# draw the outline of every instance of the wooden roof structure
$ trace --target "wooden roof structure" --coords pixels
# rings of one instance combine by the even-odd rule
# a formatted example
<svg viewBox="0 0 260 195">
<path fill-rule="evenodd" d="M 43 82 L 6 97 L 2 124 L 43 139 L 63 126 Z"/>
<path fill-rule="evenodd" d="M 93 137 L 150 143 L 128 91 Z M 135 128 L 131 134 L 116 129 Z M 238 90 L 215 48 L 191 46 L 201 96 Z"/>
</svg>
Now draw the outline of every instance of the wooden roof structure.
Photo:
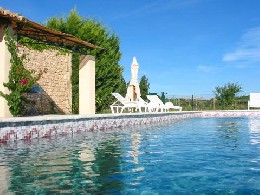
<svg viewBox="0 0 260 195">
<path fill-rule="evenodd" d="M 15 13 L 13 13 L 9 10 L 4 10 L 1 6 L 0 8 L 0 24 L 11 24 L 12 28 L 15 30 L 17 34 L 21 36 L 25 36 L 30 38 L 44 42 L 55 44 L 59 43 L 67 46 L 70 48 L 82 48 L 99 49 L 101 48 L 95 45 L 84 41 L 74 36 L 55 30 L 46 27 L 41 25 Z"/>
</svg>

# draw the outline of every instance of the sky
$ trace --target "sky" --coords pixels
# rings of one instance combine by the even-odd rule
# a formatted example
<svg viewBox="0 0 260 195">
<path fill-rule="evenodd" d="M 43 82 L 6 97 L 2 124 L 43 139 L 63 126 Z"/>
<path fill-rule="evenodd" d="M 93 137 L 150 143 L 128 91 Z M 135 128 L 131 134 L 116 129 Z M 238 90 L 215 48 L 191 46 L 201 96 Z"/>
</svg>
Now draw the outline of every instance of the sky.
<svg viewBox="0 0 260 195">
<path fill-rule="evenodd" d="M 169 96 L 212 96 L 216 86 L 223 86 L 229 83 L 236 83 L 240 85 L 243 91 L 240 95 L 247 95 L 252 92 L 260 92 L 260 0 L 254 0 L 45 0 L 41 1 L 31 0 L 0 0 L 0 7 L 22 15 L 31 20 L 42 24 L 52 17 L 66 17 L 72 9 L 76 9 L 80 16 L 100 21 L 119 37 L 122 56 L 119 64 L 124 67 L 124 77 L 126 82 L 130 82 L 132 61 L 135 56 L 139 65 L 139 81 L 143 74 L 148 78 L 150 85 L 149 92 L 158 93 L 165 92 Z"/>
</svg>

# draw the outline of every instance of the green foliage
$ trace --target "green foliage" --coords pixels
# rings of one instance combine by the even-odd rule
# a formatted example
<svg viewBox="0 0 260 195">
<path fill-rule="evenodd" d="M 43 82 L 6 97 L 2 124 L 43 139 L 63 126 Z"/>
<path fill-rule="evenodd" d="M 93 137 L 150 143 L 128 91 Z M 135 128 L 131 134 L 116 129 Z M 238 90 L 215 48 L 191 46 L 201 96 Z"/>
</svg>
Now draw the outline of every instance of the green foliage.
<svg viewBox="0 0 260 195">
<path fill-rule="evenodd" d="M 222 87 L 217 86 L 215 89 L 214 93 L 217 100 L 220 104 L 223 110 L 224 109 L 230 109 L 234 108 L 234 104 L 236 97 L 237 94 L 241 92 L 242 92 L 242 87 L 237 83 L 228 83 Z"/>
<path fill-rule="evenodd" d="M 78 114 L 79 112 L 79 63 L 80 55 L 78 54 L 73 53 L 72 58 L 72 69 L 71 82 L 73 87 L 72 88 L 72 113 L 74 114 Z"/>
<path fill-rule="evenodd" d="M 106 109 L 111 105 L 113 100 L 111 94 L 111 93 L 116 91 L 125 93 L 126 87 L 123 76 L 122 77 L 123 68 L 119 65 L 119 61 L 121 57 L 121 53 L 119 49 L 120 44 L 119 39 L 115 34 L 110 32 L 107 27 L 102 26 L 102 23 L 90 19 L 86 19 L 79 16 L 76 10 L 72 10 L 67 18 L 59 18 L 55 17 L 51 18 L 47 21 L 47 27 L 69 34 L 73 35 L 85 41 L 89 42 L 102 48 L 94 50 L 87 49 L 83 50 L 88 54 L 95 56 L 96 70 L 96 81 L 95 79 L 96 87 L 96 111 L 101 112 Z M 77 105 L 78 98 L 75 94 L 73 97 L 73 107 Z M 73 83 L 73 92 L 77 91 L 78 85 L 75 83 Z M 77 109 L 73 108 L 75 114 Z M 73 79 L 76 79 L 76 76 L 73 76 Z M 73 65 L 73 69 L 77 65 Z"/>
<path fill-rule="evenodd" d="M 147 77 L 144 75 L 141 77 L 140 83 L 139 81 L 139 85 L 141 96 L 142 99 L 147 100 L 147 96 L 145 95 L 147 95 L 150 88 L 150 84 Z"/>
<path fill-rule="evenodd" d="M 194 98 L 192 103 L 192 101 L 191 95 L 190 97 L 184 98 L 170 98 L 167 100 L 173 102 L 174 105 L 178 105 L 182 106 L 182 110 L 184 111 L 188 111 L 195 110 L 193 111 L 210 110 L 221 110 L 222 108 L 219 101 L 214 98 L 208 99 L 198 98 Z M 240 96 L 236 97 L 233 103 L 233 109 L 246 110 L 248 109 L 248 104 L 249 96 Z M 192 105 L 193 103 L 193 108 L 192 110 Z"/>
<path fill-rule="evenodd" d="M 11 62 L 11 67 L 9 73 L 9 80 L 7 83 L 3 83 L 4 87 L 8 88 L 10 92 L 9 94 L 4 94 L 4 93 L 0 91 L 0 96 L 4 97 L 8 103 L 9 109 L 12 115 L 15 116 L 19 116 L 23 112 L 24 108 L 26 102 L 28 102 L 24 96 L 23 98 L 23 93 L 24 93 L 28 92 L 40 77 L 41 76 L 32 76 L 36 73 L 35 72 L 34 70 L 26 70 L 23 65 L 23 61 L 24 59 L 25 61 L 26 57 L 25 55 L 19 56 L 18 57 L 17 50 L 15 39 L 12 39 L 9 34 L 7 27 L 5 30 L 5 40 L 8 47 L 8 49 L 11 55 L 10 64 Z"/>
<path fill-rule="evenodd" d="M 121 80 L 119 84 L 118 91 L 121 95 L 125 97 L 127 92 L 127 85 L 125 80 L 122 75 Z"/>
<path fill-rule="evenodd" d="M 46 49 L 47 50 L 51 50 L 51 49 L 59 51 L 61 54 L 72 53 L 68 50 L 57 46 L 51 45 L 46 44 L 48 43 L 44 43 L 40 41 L 39 41 L 26 37 L 21 37 L 18 39 L 18 43 L 27 47 L 31 49 L 38 50 L 38 51 L 42 51 Z"/>
</svg>

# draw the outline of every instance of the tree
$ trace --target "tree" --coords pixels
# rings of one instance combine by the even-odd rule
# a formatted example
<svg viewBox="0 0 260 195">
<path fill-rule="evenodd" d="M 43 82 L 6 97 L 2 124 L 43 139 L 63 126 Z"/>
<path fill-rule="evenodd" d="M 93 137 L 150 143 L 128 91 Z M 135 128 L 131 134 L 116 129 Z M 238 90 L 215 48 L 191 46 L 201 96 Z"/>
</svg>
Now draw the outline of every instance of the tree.
<svg viewBox="0 0 260 195">
<path fill-rule="evenodd" d="M 237 94 L 241 92 L 242 92 L 242 87 L 237 83 L 228 83 L 222 87 L 217 86 L 214 91 L 216 99 L 219 101 L 222 108 L 223 109 L 229 109 L 233 107 L 234 106 L 234 102 Z"/>
<path fill-rule="evenodd" d="M 140 83 L 139 81 L 139 86 L 141 95 L 141 99 L 142 98 L 145 100 L 147 100 L 146 94 L 147 95 L 150 88 L 150 84 L 147 77 L 144 75 L 141 77 Z"/>
<path fill-rule="evenodd" d="M 119 61 L 121 57 L 120 47 L 120 43 L 119 38 L 106 27 L 102 26 L 102 23 L 94 20 L 83 18 L 79 16 L 76 10 L 72 10 L 67 18 L 59 18 L 55 17 L 51 18 L 47 21 L 47 27 L 58 30 L 65 33 L 73 35 L 85 41 L 89 42 L 102 48 L 93 50 L 85 49 L 84 52 L 95 56 L 96 68 L 96 106 L 97 112 L 101 112 L 109 107 L 112 103 L 113 99 L 111 93 L 115 91 L 122 92 L 126 91 L 125 82 L 123 76 L 123 67 L 119 66 Z M 72 69 L 73 79 L 73 94 L 73 106 L 76 107 L 78 106 L 78 72 L 77 68 Z M 73 109 L 76 114 L 78 109 Z M 72 66 L 78 66 L 77 63 Z M 78 61 L 74 59 L 74 62 Z"/>
</svg>

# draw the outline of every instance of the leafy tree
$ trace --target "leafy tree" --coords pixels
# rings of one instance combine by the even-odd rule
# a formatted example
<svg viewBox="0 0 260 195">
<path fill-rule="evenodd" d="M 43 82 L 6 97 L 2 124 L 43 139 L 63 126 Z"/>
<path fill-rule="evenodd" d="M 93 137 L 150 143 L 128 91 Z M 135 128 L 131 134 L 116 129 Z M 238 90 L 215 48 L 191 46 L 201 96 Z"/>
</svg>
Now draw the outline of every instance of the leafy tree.
<svg viewBox="0 0 260 195">
<path fill-rule="evenodd" d="M 76 10 L 72 10 L 69 15 L 65 18 L 59 18 L 55 17 L 51 18 L 47 21 L 47 27 L 58 30 L 65 33 L 73 35 L 85 41 L 89 42 L 102 48 L 93 50 L 87 49 L 81 50 L 86 53 L 95 56 L 96 68 L 96 106 L 97 112 L 101 112 L 109 107 L 112 103 L 113 99 L 111 95 L 112 92 L 117 91 L 121 93 L 127 90 L 126 89 L 125 83 L 122 72 L 124 68 L 119 65 L 119 61 L 121 57 L 120 46 L 119 38 L 100 22 L 90 19 L 83 18 L 79 16 Z M 78 70 L 73 73 L 73 94 L 74 92 L 73 101 L 73 107 L 78 106 L 78 80 Z M 76 114 L 78 109 L 73 109 Z M 75 62 L 78 61 L 74 59 Z"/>
<path fill-rule="evenodd" d="M 146 94 L 147 95 L 150 88 L 150 84 L 147 77 L 144 75 L 141 77 L 140 83 L 139 81 L 139 86 L 141 95 L 141 99 L 142 98 L 145 100 L 147 100 Z"/>
<path fill-rule="evenodd" d="M 237 83 L 228 83 L 222 87 L 217 86 L 214 91 L 216 99 L 219 101 L 222 108 L 223 109 L 229 109 L 233 107 L 235 99 L 236 99 L 236 95 L 241 92 L 242 92 L 242 87 Z"/>
</svg>

